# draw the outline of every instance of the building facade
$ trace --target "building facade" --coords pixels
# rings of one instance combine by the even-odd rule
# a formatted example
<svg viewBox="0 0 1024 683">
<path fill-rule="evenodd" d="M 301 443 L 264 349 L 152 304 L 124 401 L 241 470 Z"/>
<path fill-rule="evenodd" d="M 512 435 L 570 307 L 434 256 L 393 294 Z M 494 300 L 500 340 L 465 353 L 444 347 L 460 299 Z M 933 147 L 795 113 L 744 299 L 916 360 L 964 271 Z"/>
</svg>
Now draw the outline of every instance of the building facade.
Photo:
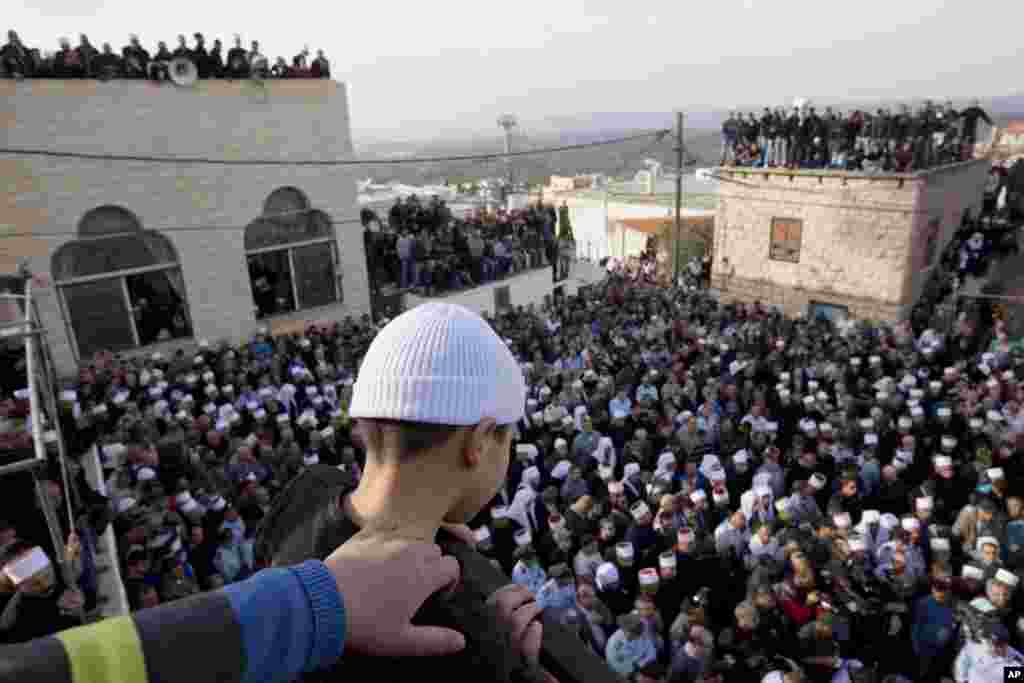
<svg viewBox="0 0 1024 683">
<path fill-rule="evenodd" d="M 93 155 L 97 158 L 14 155 L 0 156 L 0 175 L 6 179 L 0 197 L 0 268 L 9 272 L 25 261 L 34 272 L 48 274 L 49 287 L 38 293 L 40 312 L 59 373 L 71 373 L 102 349 L 126 354 L 164 352 L 198 343 L 199 339 L 241 341 L 262 325 L 274 330 L 304 319 L 332 319 L 370 311 L 370 299 L 356 196 L 357 167 L 330 165 L 155 163 L 144 156 L 229 160 L 328 161 L 353 158 L 346 88 L 333 80 L 296 80 L 261 81 L 200 81 L 192 88 L 138 81 L 0 80 L 0 123 L 7 147 Z M 135 160 L 113 161 L 103 155 L 131 155 Z"/>
<path fill-rule="evenodd" d="M 891 321 L 906 317 L 966 213 L 979 214 L 990 162 L 975 160 L 909 174 L 873 175 L 839 172 L 723 168 L 715 227 L 712 287 L 719 291 L 723 301 L 758 301 L 779 306 L 791 314 L 805 313 L 855 317 Z"/>
</svg>

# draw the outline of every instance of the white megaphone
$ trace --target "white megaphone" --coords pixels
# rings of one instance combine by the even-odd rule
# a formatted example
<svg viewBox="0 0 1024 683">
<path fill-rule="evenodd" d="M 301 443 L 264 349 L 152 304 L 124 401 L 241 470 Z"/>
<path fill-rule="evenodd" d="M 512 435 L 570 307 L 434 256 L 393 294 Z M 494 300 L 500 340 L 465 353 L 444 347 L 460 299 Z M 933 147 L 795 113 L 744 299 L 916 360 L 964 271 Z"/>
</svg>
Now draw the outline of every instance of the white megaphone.
<svg viewBox="0 0 1024 683">
<path fill-rule="evenodd" d="M 171 60 L 168 65 L 168 74 L 171 81 L 176 85 L 183 87 L 190 87 L 194 85 L 198 79 L 198 71 L 194 62 L 188 58 L 182 57 L 178 57 Z"/>
</svg>

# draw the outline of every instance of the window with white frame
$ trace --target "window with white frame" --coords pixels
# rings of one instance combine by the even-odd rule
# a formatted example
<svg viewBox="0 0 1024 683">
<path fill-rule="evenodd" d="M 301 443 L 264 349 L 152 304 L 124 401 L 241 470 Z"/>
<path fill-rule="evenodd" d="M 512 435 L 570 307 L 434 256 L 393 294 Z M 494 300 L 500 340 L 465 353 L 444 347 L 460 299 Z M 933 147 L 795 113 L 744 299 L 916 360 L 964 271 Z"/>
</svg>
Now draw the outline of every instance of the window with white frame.
<svg viewBox="0 0 1024 683">
<path fill-rule="evenodd" d="M 245 248 L 257 319 L 337 303 L 342 300 L 338 256 L 334 227 L 330 217 L 322 211 L 311 209 L 305 195 L 295 188 L 281 188 L 272 193 L 265 202 L 262 215 L 245 229 Z"/>
<path fill-rule="evenodd" d="M 119 352 L 171 340 L 189 337 L 193 334 L 185 288 L 177 253 L 169 239 L 161 233 L 144 230 L 136 216 L 122 207 L 104 206 L 89 211 L 78 224 L 78 238 L 61 246 L 52 257 L 51 272 L 77 356 L 81 361 L 91 358 L 99 351 Z"/>
</svg>

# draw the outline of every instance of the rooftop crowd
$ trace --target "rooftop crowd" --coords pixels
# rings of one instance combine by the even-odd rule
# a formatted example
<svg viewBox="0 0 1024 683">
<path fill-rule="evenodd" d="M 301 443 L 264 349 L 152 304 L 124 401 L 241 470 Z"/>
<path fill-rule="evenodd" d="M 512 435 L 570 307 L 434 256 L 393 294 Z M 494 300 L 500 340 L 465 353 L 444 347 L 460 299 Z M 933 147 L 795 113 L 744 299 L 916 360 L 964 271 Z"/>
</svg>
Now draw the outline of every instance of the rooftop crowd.
<svg viewBox="0 0 1024 683">
<path fill-rule="evenodd" d="M 251 41 L 248 49 L 244 47 L 240 35 L 234 37 L 234 46 L 226 50 L 219 38 L 208 47 L 202 33 L 194 33 L 191 47 L 185 35 L 177 36 L 177 46 L 172 49 L 161 40 L 152 53 L 142 46 L 138 36 L 132 35 L 118 54 L 108 42 L 97 49 L 85 34 L 80 34 L 78 45 L 73 47 L 68 38 L 60 38 L 58 51 L 52 51 L 26 46 L 12 29 L 6 43 L 0 49 L 0 75 L 10 78 L 55 78 L 140 79 L 167 80 L 172 59 L 186 58 L 195 65 L 197 77 L 201 79 L 219 78 L 238 79 L 254 77 L 265 78 L 330 78 L 330 65 L 321 49 L 312 59 L 309 48 L 305 48 L 288 62 L 280 56 L 273 62 L 262 52 L 258 41 Z"/>
<path fill-rule="evenodd" d="M 928 100 L 913 110 L 906 103 L 897 109 L 879 108 L 873 113 L 863 110 L 841 111 L 828 105 L 822 113 L 812 106 L 804 108 L 796 106 L 789 113 L 782 107 L 765 107 L 761 114 L 732 112 L 722 125 L 720 164 L 753 167 L 801 169 L 829 169 L 866 172 L 910 172 L 972 158 L 979 120 L 992 125 L 992 120 L 976 100 L 959 112 L 949 100 L 943 106 Z"/>
<path fill-rule="evenodd" d="M 455 217 L 446 203 L 435 196 L 425 203 L 414 194 L 403 200 L 398 198 L 388 212 L 385 224 L 372 209 L 363 209 L 364 240 L 372 286 L 375 290 L 387 282 L 429 296 L 467 289 L 530 269 L 552 266 L 555 282 L 567 276 L 568 265 L 558 252 L 556 233 L 559 217 L 554 206 L 533 205 L 523 210 L 467 210 L 462 217 Z M 564 207 L 562 225 L 568 225 L 568 209 Z M 572 239 L 570 226 L 567 236 Z"/>
</svg>

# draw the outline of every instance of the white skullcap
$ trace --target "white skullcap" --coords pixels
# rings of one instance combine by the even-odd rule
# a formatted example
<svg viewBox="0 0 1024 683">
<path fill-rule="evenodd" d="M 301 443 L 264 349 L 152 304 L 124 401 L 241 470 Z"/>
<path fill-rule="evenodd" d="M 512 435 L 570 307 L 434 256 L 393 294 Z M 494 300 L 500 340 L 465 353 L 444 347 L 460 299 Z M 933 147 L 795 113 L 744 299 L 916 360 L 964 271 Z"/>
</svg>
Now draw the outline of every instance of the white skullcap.
<svg viewBox="0 0 1024 683">
<path fill-rule="evenodd" d="M 553 468 L 551 475 L 554 479 L 563 480 L 567 477 L 571 468 L 571 463 L 567 460 L 562 460 Z"/>
<path fill-rule="evenodd" d="M 599 566 L 596 572 L 596 580 L 600 588 L 619 583 L 620 578 L 618 570 L 614 563 L 606 562 Z"/>
<path fill-rule="evenodd" d="M 921 511 L 931 511 L 934 507 L 934 501 L 933 497 L 929 496 L 922 497 L 916 498 L 916 508 Z"/>
<path fill-rule="evenodd" d="M 748 462 L 749 458 L 748 452 L 745 450 L 739 450 L 733 457 L 734 463 L 739 464 L 745 464 Z"/>
<path fill-rule="evenodd" d="M 138 481 L 143 482 L 152 480 L 156 478 L 156 472 L 151 468 L 147 467 L 143 467 L 138 471 L 137 475 Z"/>
<path fill-rule="evenodd" d="M 986 470 L 986 473 L 990 481 L 1000 480 L 1004 478 L 1004 470 L 1001 468 L 991 468 Z"/>
<path fill-rule="evenodd" d="M 870 446 L 877 446 L 878 442 L 878 435 L 873 433 L 869 433 L 864 435 L 864 441 L 865 445 Z"/>
<path fill-rule="evenodd" d="M 1005 569 L 999 569 L 994 576 L 995 580 L 1000 582 L 1012 588 L 1016 587 L 1019 581 L 1018 577 L 1011 572 Z"/>
<path fill-rule="evenodd" d="M 969 426 L 973 429 L 980 429 L 984 426 L 984 421 L 979 417 L 973 417 L 969 419 Z"/>
<path fill-rule="evenodd" d="M 920 522 L 915 518 L 908 517 L 901 520 L 901 527 L 906 531 L 912 531 L 916 530 L 920 528 Z"/>
<path fill-rule="evenodd" d="M 936 468 L 952 467 L 953 463 L 952 459 L 947 456 L 938 456 L 934 458 L 934 464 Z"/>
<path fill-rule="evenodd" d="M 863 510 L 861 521 L 865 524 L 873 524 L 879 522 L 881 516 L 879 510 Z"/>
<path fill-rule="evenodd" d="M 557 438 L 554 443 L 554 447 L 557 449 L 562 448 L 568 448 L 568 442 L 563 438 Z"/>
<path fill-rule="evenodd" d="M 349 414 L 353 418 L 376 418 L 464 426 L 475 425 L 486 417 L 493 417 L 499 425 L 514 424 L 523 418 L 526 393 L 523 375 L 511 352 L 486 321 L 465 307 L 439 302 L 428 302 L 415 307 L 392 320 L 374 338 L 364 358 L 354 387 Z"/>
<path fill-rule="evenodd" d="M 1001 546 L 998 539 L 992 536 L 986 536 L 978 539 L 976 548 L 980 551 L 985 545 L 995 545 L 997 548 Z"/>
<path fill-rule="evenodd" d="M 641 500 L 634 504 L 631 509 L 631 513 L 635 520 L 640 520 L 646 515 L 650 514 L 650 509 L 646 503 Z"/>
<path fill-rule="evenodd" d="M 531 460 L 535 460 L 538 454 L 538 448 L 533 444 L 518 444 L 516 448 L 516 455 L 525 456 Z"/>
<path fill-rule="evenodd" d="M 984 576 L 984 571 L 974 565 L 964 565 L 962 569 L 962 574 L 963 578 L 978 580 L 982 579 Z"/>
<path fill-rule="evenodd" d="M 930 540 L 931 551 L 940 552 L 946 552 L 950 551 L 950 544 L 949 539 L 943 538 L 934 538 Z"/>
<path fill-rule="evenodd" d="M 950 449 L 956 447 L 957 441 L 955 437 L 949 436 L 943 436 L 941 439 L 941 443 L 942 447 Z"/>
</svg>

